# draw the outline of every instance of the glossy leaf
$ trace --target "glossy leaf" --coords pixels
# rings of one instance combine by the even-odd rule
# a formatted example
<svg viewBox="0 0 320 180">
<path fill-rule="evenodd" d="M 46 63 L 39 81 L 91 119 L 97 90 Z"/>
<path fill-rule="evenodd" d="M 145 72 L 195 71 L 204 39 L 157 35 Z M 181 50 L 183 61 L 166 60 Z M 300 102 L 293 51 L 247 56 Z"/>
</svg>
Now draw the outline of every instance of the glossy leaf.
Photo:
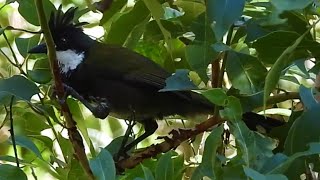
<svg viewBox="0 0 320 180">
<path fill-rule="evenodd" d="M 210 20 L 212 24 L 216 39 L 220 41 L 222 40 L 222 38 L 229 29 L 231 26 L 242 14 L 245 2 L 244 0 L 208 0 L 207 3 L 207 13 Z"/>
<path fill-rule="evenodd" d="M 116 178 L 116 171 L 114 163 L 113 158 L 110 153 L 106 150 L 105 149 L 101 149 L 101 150 L 97 157 L 93 159 L 90 160 L 90 167 L 94 175 L 97 180 L 115 180 Z"/>
<path fill-rule="evenodd" d="M 103 25 L 104 24 L 112 18 L 115 14 L 121 10 L 121 8 L 127 4 L 127 0 L 116 0 L 111 3 L 111 7 L 108 8 L 108 10 L 103 12 L 103 16 L 101 20 L 100 21 L 100 25 Z"/>
</svg>

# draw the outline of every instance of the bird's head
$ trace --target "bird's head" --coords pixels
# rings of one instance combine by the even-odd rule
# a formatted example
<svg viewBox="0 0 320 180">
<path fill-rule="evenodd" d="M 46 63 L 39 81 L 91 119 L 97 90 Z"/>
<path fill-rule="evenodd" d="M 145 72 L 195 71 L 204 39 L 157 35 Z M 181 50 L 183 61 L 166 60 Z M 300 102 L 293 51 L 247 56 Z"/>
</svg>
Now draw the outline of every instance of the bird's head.
<svg viewBox="0 0 320 180">
<path fill-rule="evenodd" d="M 86 51 L 89 47 L 93 41 L 90 37 L 83 33 L 82 26 L 88 23 L 82 22 L 74 23 L 74 19 L 77 8 L 73 7 L 69 8 L 65 13 L 62 10 L 62 6 L 60 6 L 56 12 L 52 12 L 48 23 L 55 45 L 57 51 L 64 51 L 71 50 L 80 53 Z M 43 43 L 29 50 L 29 53 L 46 53 L 47 51 L 46 45 L 47 44 Z"/>
</svg>

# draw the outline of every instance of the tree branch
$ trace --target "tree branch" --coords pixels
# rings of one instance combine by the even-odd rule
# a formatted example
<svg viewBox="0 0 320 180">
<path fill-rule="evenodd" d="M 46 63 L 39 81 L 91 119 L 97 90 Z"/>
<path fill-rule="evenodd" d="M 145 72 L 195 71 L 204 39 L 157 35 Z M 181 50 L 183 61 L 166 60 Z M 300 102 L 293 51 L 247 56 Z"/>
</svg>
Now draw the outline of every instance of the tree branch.
<svg viewBox="0 0 320 180">
<path fill-rule="evenodd" d="M 120 161 L 116 163 L 117 169 L 120 171 L 129 168 L 133 168 L 144 160 L 155 156 L 161 153 L 164 153 L 172 149 L 174 149 L 178 147 L 181 143 L 200 134 L 209 129 L 215 125 L 216 125 L 223 122 L 225 120 L 223 120 L 217 116 L 213 117 L 212 117 L 205 121 L 197 125 L 196 125 L 195 129 L 186 129 L 172 130 L 169 134 L 173 136 L 171 138 L 167 137 L 162 137 L 165 141 L 159 144 L 153 145 L 152 145 L 141 151 L 126 159 L 120 160 Z"/>
<path fill-rule="evenodd" d="M 48 51 L 48 56 L 53 77 L 58 98 L 61 99 L 64 97 L 64 90 L 56 58 L 55 46 L 51 34 L 49 27 L 47 23 L 46 17 L 44 12 L 42 0 L 34 0 L 35 3 L 40 24 L 43 31 Z M 94 177 L 89 165 L 89 163 L 85 153 L 84 145 L 81 136 L 76 127 L 76 123 L 73 119 L 70 110 L 65 100 L 61 104 L 61 108 L 63 116 L 64 116 L 70 140 L 73 146 L 74 151 L 77 158 L 84 169 L 90 180 L 95 178 Z"/>
</svg>

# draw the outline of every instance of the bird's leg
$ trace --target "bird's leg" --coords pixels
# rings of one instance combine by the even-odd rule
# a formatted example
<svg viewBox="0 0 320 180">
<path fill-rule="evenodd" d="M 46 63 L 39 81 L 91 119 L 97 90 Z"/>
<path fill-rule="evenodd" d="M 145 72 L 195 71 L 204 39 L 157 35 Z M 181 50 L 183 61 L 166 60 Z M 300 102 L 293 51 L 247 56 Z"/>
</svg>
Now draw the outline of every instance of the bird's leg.
<svg viewBox="0 0 320 180">
<path fill-rule="evenodd" d="M 126 152 L 133 148 L 135 146 L 143 140 L 154 133 L 157 130 L 158 126 L 157 122 L 153 119 L 149 118 L 151 119 L 145 119 L 145 120 L 141 122 L 144 127 L 145 133 L 140 136 L 136 139 L 127 145 L 125 146 L 123 151 Z"/>
<path fill-rule="evenodd" d="M 65 93 L 62 99 L 59 99 L 59 103 L 62 103 L 66 100 L 68 95 L 70 95 L 75 98 L 77 99 L 83 104 L 92 112 L 95 117 L 102 119 L 106 118 L 109 114 L 110 111 L 108 103 L 106 99 L 102 98 L 96 98 L 92 97 L 90 98 L 96 105 L 94 106 L 75 90 L 71 87 L 63 83 L 63 88 L 64 86 Z"/>
<path fill-rule="evenodd" d="M 118 161 L 119 160 L 121 156 L 126 155 L 126 152 L 130 150 L 130 149 L 126 151 L 124 150 L 127 143 L 130 135 L 132 132 L 133 127 L 136 123 L 135 118 L 135 112 L 136 111 L 132 110 L 132 113 L 128 120 L 127 126 L 128 124 L 128 126 L 124 136 L 120 147 L 116 157 L 115 160 L 116 161 Z"/>
</svg>

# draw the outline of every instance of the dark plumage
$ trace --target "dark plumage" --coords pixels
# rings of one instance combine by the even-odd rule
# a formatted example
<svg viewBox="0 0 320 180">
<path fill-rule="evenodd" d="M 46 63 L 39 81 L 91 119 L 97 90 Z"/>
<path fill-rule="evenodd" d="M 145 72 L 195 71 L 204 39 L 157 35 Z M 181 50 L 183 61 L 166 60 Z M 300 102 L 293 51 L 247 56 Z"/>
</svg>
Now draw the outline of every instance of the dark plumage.
<svg viewBox="0 0 320 180">
<path fill-rule="evenodd" d="M 125 149 L 130 148 L 154 132 L 157 128 L 156 119 L 161 119 L 166 116 L 175 115 L 188 116 L 192 116 L 200 114 L 210 114 L 213 110 L 213 105 L 200 95 L 191 91 L 159 92 L 159 90 L 165 87 L 165 79 L 172 75 L 151 60 L 137 53 L 126 48 L 115 45 L 105 44 L 93 40 L 84 33 L 81 28 L 84 23 L 73 23 L 74 14 L 77 8 L 70 8 L 64 14 L 60 6 L 56 13 L 52 13 L 49 21 L 49 25 L 54 41 L 56 45 L 57 55 L 64 83 L 72 88 L 78 93 L 87 101 L 91 101 L 93 97 L 100 99 L 102 98 L 106 99 L 110 108 L 110 113 L 116 117 L 121 118 L 127 118 L 134 115 L 135 120 L 143 124 L 145 128 L 145 134 L 140 137 Z M 29 51 L 32 53 L 42 53 L 46 52 L 43 44 Z M 99 117 L 101 116 L 94 114 Z"/>
</svg>

